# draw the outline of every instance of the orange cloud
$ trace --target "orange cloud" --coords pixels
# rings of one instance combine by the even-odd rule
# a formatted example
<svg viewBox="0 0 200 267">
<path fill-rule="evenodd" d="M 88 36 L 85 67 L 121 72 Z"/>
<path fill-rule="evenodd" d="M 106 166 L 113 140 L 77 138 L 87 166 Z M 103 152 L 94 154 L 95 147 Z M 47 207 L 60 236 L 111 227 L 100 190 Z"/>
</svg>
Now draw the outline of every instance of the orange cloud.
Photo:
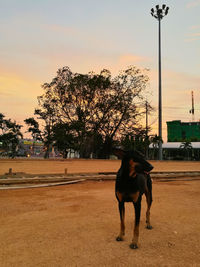
<svg viewBox="0 0 200 267">
<path fill-rule="evenodd" d="M 40 83 L 34 80 L 26 79 L 25 78 L 12 73 L 1 73 L 0 78 L 1 87 L 0 88 L 0 94 L 12 95 L 17 97 L 18 96 L 22 97 L 28 95 L 26 96 L 30 97 L 41 91 L 40 87 Z M 22 92 L 22 95 L 18 95 L 21 94 Z"/>
<path fill-rule="evenodd" d="M 200 36 L 200 33 L 194 33 L 190 35 L 196 37 L 199 36 Z"/>
<path fill-rule="evenodd" d="M 185 6 L 188 8 L 193 8 L 200 5 L 200 0 L 196 0 L 191 2 L 190 2 Z"/>
<path fill-rule="evenodd" d="M 200 77 L 198 76 L 178 72 L 169 70 L 162 70 L 162 105 L 163 137 L 166 142 L 167 138 L 167 130 L 166 121 L 177 120 L 187 121 L 191 121 L 192 117 L 189 111 L 191 108 L 191 91 L 195 92 L 194 93 L 195 117 L 197 121 L 200 119 L 200 109 L 199 105 L 200 101 L 200 95 L 199 91 Z M 149 74 L 150 80 L 150 88 L 153 92 L 152 100 L 150 99 L 152 105 L 155 107 L 156 111 L 149 116 L 149 124 L 152 124 L 152 133 L 157 133 L 158 123 L 158 74 L 157 70 L 150 70 Z"/>
<path fill-rule="evenodd" d="M 4 114 L 7 118 L 11 118 L 12 120 L 16 120 L 17 122 L 22 124 L 24 119 L 31 116 L 32 117 L 34 113 L 34 109 L 36 108 L 37 104 L 37 96 L 43 93 L 39 82 L 35 81 L 16 75 L 12 73 L 2 73 L 0 76 L 0 85 L 1 83 L 0 92 L 0 105 L 1 109 L 0 112 Z"/>
<path fill-rule="evenodd" d="M 57 24 L 54 24 L 50 25 L 43 25 L 44 28 L 48 30 L 53 31 L 55 34 L 59 34 L 68 35 L 72 38 L 72 42 L 73 41 L 84 43 L 89 47 L 91 46 L 92 47 L 101 48 L 106 46 L 108 48 L 113 49 L 113 48 L 115 44 L 113 41 L 107 39 L 107 40 L 104 39 L 100 37 L 98 38 L 94 35 L 86 31 L 82 31 L 74 27 L 72 27 L 62 26 Z"/>
<path fill-rule="evenodd" d="M 78 32 L 75 28 L 71 27 L 64 26 L 56 24 L 53 24 L 49 25 L 43 25 L 43 27 L 49 30 L 60 33 L 64 33 L 73 34 L 73 35 L 78 33 Z"/>
<path fill-rule="evenodd" d="M 194 41 L 199 40 L 200 34 L 200 32 L 195 32 L 188 34 L 188 38 L 185 39 L 186 42 L 190 42 Z M 191 30 L 195 30 L 199 29 L 200 26 L 195 26 L 197 27 L 192 27 Z"/>
<path fill-rule="evenodd" d="M 133 64 L 133 65 L 137 63 L 145 62 L 149 61 L 149 58 L 136 55 L 130 54 L 123 54 L 125 55 L 121 55 L 119 58 L 119 63 L 121 64 L 128 65 Z"/>
<path fill-rule="evenodd" d="M 200 25 L 194 25 L 189 28 L 192 30 L 200 29 Z"/>
</svg>

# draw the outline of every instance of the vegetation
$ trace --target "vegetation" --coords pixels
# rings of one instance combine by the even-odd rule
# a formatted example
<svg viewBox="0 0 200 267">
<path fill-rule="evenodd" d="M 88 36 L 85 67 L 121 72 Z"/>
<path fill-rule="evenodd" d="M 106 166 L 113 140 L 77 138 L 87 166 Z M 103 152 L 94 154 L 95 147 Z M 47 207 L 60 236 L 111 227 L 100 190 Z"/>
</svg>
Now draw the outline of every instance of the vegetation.
<svg viewBox="0 0 200 267">
<path fill-rule="evenodd" d="M 40 126 L 38 122 L 32 117 L 24 120 L 28 127 L 28 132 L 31 133 L 34 140 L 38 140 L 43 142 L 45 151 L 44 158 L 49 158 L 49 156 L 50 148 L 53 142 L 53 127 L 56 121 L 56 118 L 50 105 L 51 104 L 46 103 L 44 108 L 41 104 L 41 108 L 35 110 L 34 114 L 37 116 L 37 119 L 41 120 L 44 124 Z"/>
<path fill-rule="evenodd" d="M 6 152 L 9 156 L 13 158 L 16 156 L 19 143 L 19 140 L 24 137 L 23 136 L 20 130 L 22 126 L 17 124 L 15 121 L 11 121 L 11 119 L 5 119 L 5 117 L 1 112 L 0 114 L 0 152 L 2 153 Z"/>
<path fill-rule="evenodd" d="M 116 144 L 122 144 L 126 148 L 134 148 L 140 150 L 145 153 L 149 144 L 149 140 L 147 136 L 147 129 L 142 128 L 141 119 L 145 113 L 144 107 L 147 103 L 144 95 L 148 81 L 147 70 L 142 70 L 132 66 L 112 77 L 109 70 L 104 69 L 98 74 L 91 72 L 87 74 L 73 73 L 69 67 L 64 67 L 58 70 L 56 77 L 49 83 L 42 84 L 43 92 L 42 96 L 38 96 L 38 106 L 34 111 L 35 118 L 31 117 L 24 120 L 28 127 L 27 130 L 32 136 L 33 140 L 38 140 L 43 142 L 45 147 L 45 158 L 49 158 L 49 153 L 52 146 L 56 147 L 62 154 L 65 159 L 70 148 L 79 152 L 80 157 L 87 158 L 91 157 L 98 158 L 108 158 L 111 152 L 112 146 Z M 11 128 L 11 121 L 9 120 L 12 133 L 15 137 L 15 141 L 20 135 L 20 126 L 13 123 Z M 12 141 L 13 151 L 16 149 L 17 142 Z M 152 109 L 148 102 L 148 111 Z M 2 130 L 6 126 L 2 124 Z"/>
<path fill-rule="evenodd" d="M 185 156 L 188 160 L 193 157 L 192 156 L 193 149 L 192 145 L 190 141 L 184 141 L 186 142 L 182 142 L 180 146 L 180 149 L 182 149 Z"/>
<path fill-rule="evenodd" d="M 81 157 L 87 158 L 92 154 L 96 157 L 106 158 L 110 154 L 112 145 L 117 141 L 120 142 L 121 137 L 131 134 L 137 133 L 142 127 L 139 122 L 139 118 L 144 114 L 137 103 L 144 101 L 143 96 L 148 81 L 148 77 L 145 70 L 141 70 L 135 67 L 131 67 L 119 73 L 116 77 L 112 78 L 110 71 L 104 69 L 98 74 L 90 73 L 86 74 L 72 73 L 68 66 L 58 70 L 56 77 L 50 83 L 46 83 L 42 86 L 44 90 L 44 94 L 38 98 L 40 114 L 45 114 L 39 118 L 43 119 L 47 125 L 51 125 L 50 130 L 57 129 L 56 134 L 53 135 L 56 144 L 60 144 L 60 140 L 63 140 L 64 130 L 66 135 L 68 145 L 76 148 L 79 152 Z M 46 139 L 54 142 L 50 137 Z M 75 140 L 76 144 L 72 145 Z"/>
</svg>

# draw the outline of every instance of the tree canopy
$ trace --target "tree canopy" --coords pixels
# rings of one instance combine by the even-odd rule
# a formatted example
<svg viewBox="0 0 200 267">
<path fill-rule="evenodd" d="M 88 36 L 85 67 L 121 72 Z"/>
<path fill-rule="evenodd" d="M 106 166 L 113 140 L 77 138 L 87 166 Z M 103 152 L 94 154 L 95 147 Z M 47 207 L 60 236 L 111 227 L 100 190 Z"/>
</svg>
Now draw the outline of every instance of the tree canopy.
<svg viewBox="0 0 200 267">
<path fill-rule="evenodd" d="M 1 145 L 0 146 L 1 150 L 0 152 L 2 152 L 6 151 L 10 157 L 15 157 L 17 153 L 17 149 L 19 144 L 19 141 L 23 136 L 20 129 L 21 129 L 22 126 L 18 124 L 14 121 L 11 121 L 11 119 L 6 119 L 4 115 L 1 112 L 0 115 L 0 141 Z"/>
<path fill-rule="evenodd" d="M 63 140 L 66 133 L 66 140 L 65 144 L 73 147 L 72 143 L 76 142 L 75 147 L 79 152 L 81 157 L 89 157 L 91 153 L 96 154 L 97 157 L 107 157 L 110 152 L 113 142 L 128 134 L 132 134 L 142 128 L 139 119 L 143 114 L 140 108 L 142 106 L 138 103 L 144 102 L 144 93 L 149 79 L 147 74 L 147 70 L 142 70 L 132 66 L 112 77 L 109 70 L 104 69 L 98 74 L 91 72 L 87 74 L 73 73 L 69 67 L 64 67 L 58 70 L 55 78 L 49 83 L 45 83 L 41 86 L 44 90 L 44 94 L 38 97 L 38 108 L 34 111 L 37 116 L 45 122 L 46 135 L 48 142 L 55 142 L 61 146 L 60 140 Z M 37 124 L 35 125 L 35 134 L 38 136 Z M 52 140 L 51 136 L 51 132 L 56 130 Z"/>
</svg>

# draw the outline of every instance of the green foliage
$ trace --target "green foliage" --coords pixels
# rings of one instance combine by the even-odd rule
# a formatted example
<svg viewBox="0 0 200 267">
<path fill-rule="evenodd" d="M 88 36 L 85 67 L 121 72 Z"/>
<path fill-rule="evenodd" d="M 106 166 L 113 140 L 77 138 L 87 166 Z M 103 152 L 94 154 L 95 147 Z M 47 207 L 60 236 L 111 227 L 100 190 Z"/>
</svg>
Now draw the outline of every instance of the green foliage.
<svg viewBox="0 0 200 267">
<path fill-rule="evenodd" d="M 153 159 L 157 159 L 158 157 L 159 142 L 161 141 L 163 144 L 163 141 L 161 137 L 157 135 L 153 135 L 152 137 L 151 135 L 150 142 L 152 144 L 153 148 L 153 153 L 152 157 Z"/>
<path fill-rule="evenodd" d="M 184 151 L 183 152 L 185 156 L 185 158 L 189 160 L 190 159 L 192 158 L 193 150 L 193 149 L 192 145 L 190 141 L 184 141 L 186 142 L 182 142 L 180 146 L 180 149 Z"/>
<path fill-rule="evenodd" d="M 98 74 L 91 73 L 85 74 L 73 73 L 68 67 L 64 67 L 58 70 L 56 77 L 49 83 L 43 84 L 44 94 L 38 98 L 39 109 L 34 112 L 45 122 L 46 140 L 53 143 L 53 139 L 59 147 L 71 146 L 76 147 L 79 152 L 81 157 L 89 157 L 91 153 L 105 158 L 109 155 L 113 142 L 118 139 L 127 134 L 133 134 L 136 128 L 140 128 L 139 119 L 143 115 L 137 103 L 144 101 L 143 96 L 148 80 L 145 70 L 141 70 L 135 67 L 131 67 L 119 73 L 116 77 L 112 77 L 110 71 L 104 69 Z M 97 142 L 100 147 L 95 146 Z M 64 134 L 67 140 L 65 143 Z M 59 139 L 61 138 L 63 145 Z"/>
<path fill-rule="evenodd" d="M 19 140 L 24 137 L 23 136 L 20 130 L 22 126 L 17 124 L 14 120 L 14 122 L 9 119 L 5 119 L 5 117 L 1 112 L 0 115 L 0 141 L 1 145 L 0 148 L 0 152 L 6 152 L 9 156 L 13 158 L 15 157 L 17 153 L 17 149 L 19 144 Z"/>
<path fill-rule="evenodd" d="M 136 150 L 147 156 L 148 156 L 148 149 L 150 142 L 149 138 L 146 134 L 145 130 L 141 129 L 136 132 L 131 134 L 126 135 L 121 141 L 121 144 L 125 150 Z"/>
<path fill-rule="evenodd" d="M 32 137 L 33 137 L 33 139 L 41 141 L 43 141 L 43 139 L 41 131 L 39 128 L 39 123 L 32 117 L 30 118 L 28 118 L 23 121 L 29 126 L 28 128 L 28 132 L 31 133 Z"/>
<path fill-rule="evenodd" d="M 74 135 L 73 127 L 66 123 L 59 123 L 53 126 L 53 136 L 54 144 L 62 154 L 63 156 L 63 158 L 67 158 L 67 156 L 69 149 L 73 149 L 75 150 L 77 149 L 75 143 L 76 145 L 76 138 Z"/>
<path fill-rule="evenodd" d="M 189 141 L 184 141 L 186 142 L 182 142 L 180 146 L 181 149 L 185 150 L 189 150 L 193 148 L 191 142 Z"/>
</svg>

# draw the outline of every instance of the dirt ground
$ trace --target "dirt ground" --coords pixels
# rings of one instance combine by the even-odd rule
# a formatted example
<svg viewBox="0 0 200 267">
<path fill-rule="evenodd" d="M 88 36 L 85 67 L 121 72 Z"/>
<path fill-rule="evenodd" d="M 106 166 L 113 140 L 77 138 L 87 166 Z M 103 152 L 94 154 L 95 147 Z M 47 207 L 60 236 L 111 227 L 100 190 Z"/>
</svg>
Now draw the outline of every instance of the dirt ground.
<svg viewBox="0 0 200 267">
<path fill-rule="evenodd" d="M 200 266 L 199 242 L 200 238 L 200 181 L 196 181 L 153 182 L 153 192 L 154 200 L 151 213 L 152 230 L 145 229 L 145 212 L 146 206 L 145 199 L 143 199 L 140 229 L 139 249 L 133 251 L 129 247 L 132 237 L 132 230 L 134 218 L 132 204 L 126 203 L 126 234 L 124 242 L 116 242 L 115 239 L 119 231 L 119 217 L 117 203 L 114 194 L 114 181 L 97 182 L 93 181 L 87 181 L 77 184 L 63 186 L 29 189 L 5 190 L 0 191 L 0 223 L 1 227 L 0 236 L 0 267 L 36 267 L 45 266 L 52 267 L 57 266 L 61 267 L 70 266 L 168 266 Z"/>
<path fill-rule="evenodd" d="M 9 171 L 11 167 L 13 172 L 24 172 L 30 174 L 48 174 L 65 173 L 65 168 L 69 174 L 76 173 L 85 173 L 108 172 L 116 172 L 119 168 L 120 164 L 120 160 L 86 160 L 82 159 L 52 160 L 25 159 L 0 159 L 0 175 L 3 175 Z M 160 171 L 200 171 L 200 161 L 150 161 L 154 167 L 153 171 L 159 172 Z"/>
<path fill-rule="evenodd" d="M 134 210 L 130 203 L 126 204 L 126 236 L 124 242 L 116 242 L 115 239 L 119 231 L 119 217 L 117 203 L 114 194 L 114 181 L 106 181 L 102 182 L 86 181 L 78 184 L 41 188 L 9 190 L 0 190 L 0 222 L 1 226 L 0 237 L 0 267 L 58 266 L 63 267 L 68 266 L 152 266 L 200 266 L 199 242 L 200 238 L 200 180 L 183 181 L 165 182 L 154 180 L 153 185 L 154 200 L 151 214 L 153 230 L 145 230 L 145 215 L 146 203 L 143 199 L 140 233 L 139 249 L 133 251 L 129 247 L 132 237 L 134 218 Z M 0 175 L 12 168 L 13 172 L 23 172 L 33 174 L 64 173 L 65 169 L 70 173 L 116 172 L 121 164 L 119 160 L 44 160 L 20 159 L 14 160 L 0 159 Z M 154 166 L 154 171 L 200 171 L 200 162 L 150 161 Z"/>
</svg>

